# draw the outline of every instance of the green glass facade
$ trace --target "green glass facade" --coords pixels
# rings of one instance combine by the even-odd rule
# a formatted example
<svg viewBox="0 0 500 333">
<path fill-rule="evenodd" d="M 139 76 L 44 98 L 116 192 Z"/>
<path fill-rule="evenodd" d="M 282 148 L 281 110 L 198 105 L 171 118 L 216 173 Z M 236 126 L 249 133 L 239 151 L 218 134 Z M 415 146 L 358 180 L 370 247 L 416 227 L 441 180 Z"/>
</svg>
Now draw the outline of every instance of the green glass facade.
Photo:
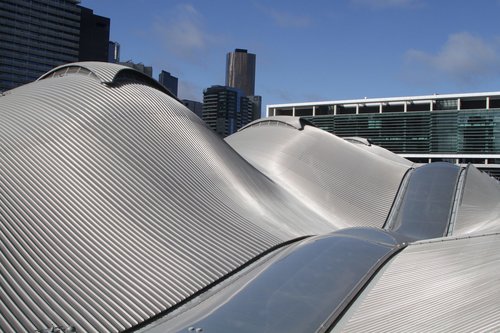
<svg viewBox="0 0 500 333">
<path fill-rule="evenodd" d="M 425 112 L 404 112 L 364 114 L 309 116 L 303 117 L 322 129 L 342 137 L 358 136 L 369 139 L 373 143 L 399 154 L 500 154 L 500 109 L 491 109 L 489 110 L 465 110 Z"/>
</svg>

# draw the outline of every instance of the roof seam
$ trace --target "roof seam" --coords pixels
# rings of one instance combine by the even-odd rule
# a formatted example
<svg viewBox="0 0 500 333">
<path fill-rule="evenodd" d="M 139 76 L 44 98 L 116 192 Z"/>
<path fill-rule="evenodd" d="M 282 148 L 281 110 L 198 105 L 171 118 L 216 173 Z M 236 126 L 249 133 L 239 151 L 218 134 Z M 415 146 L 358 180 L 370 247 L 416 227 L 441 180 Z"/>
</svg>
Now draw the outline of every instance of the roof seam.
<svg viewBox="0 0 500 333">
<path fill-rule="evenodd" d="M 488 237 L 499 236 L 500 232 L 495 232 L 491 233 L 487 233 L 483 234 L 471 235 L 456 237 L 445 236 L 442 238 L 438 238 L 426 240 L 421 240 L 408 244 L 411 245 L 422 245 L 432 243 L 437 243 L 453 241 L 460 240 L 470 239 L 484 237 Z"/>
</svg>

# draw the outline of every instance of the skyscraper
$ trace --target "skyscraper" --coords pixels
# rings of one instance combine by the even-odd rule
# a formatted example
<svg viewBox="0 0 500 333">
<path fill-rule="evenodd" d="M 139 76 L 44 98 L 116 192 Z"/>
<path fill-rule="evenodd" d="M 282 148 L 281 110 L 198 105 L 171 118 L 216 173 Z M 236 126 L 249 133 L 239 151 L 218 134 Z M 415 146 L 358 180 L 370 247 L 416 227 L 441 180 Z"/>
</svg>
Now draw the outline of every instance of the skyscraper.
<svg viewBox="0 0 500 333">
<path fill-rule="evenodd" d="M 80 7 L 76 4 L 80 1 L 35 0 L 31 1 L 21 0 L 0 0 L 0 14 L 2 21 L 0 28 L 0 91 L 8 90 L 29 82 L 33 81 L 49 70 L 64 63 L 79 61 L 79 43 Z"/>
<path fill-rule="evenodd" d="M 255 79 L 256 59 L 256 55 L 248 52 L 243 49 L 235 49 L 235 52 L 229 52 L 226 57 L 226 86 L 236 88 L 241 90 L 245 96 L 253 96 L 255 92 Z"/>
<path fill-rule="evenodd" d="M 92 10 L 84 7 L 80 7 L 81 11 L 80 22 L 79 58 L 79 61 L 99 61 L 106 62 L 108 59 L 108 49 L 110 29 L 110 18 L 105 17 L 94 14 Z"/>
<path fill-rule="evenodd" d="M 106 61 L 109 35 L 109 19 L 92 14 L 92 10 L 79 6 L 80 1 L 76 0 L 0 0 L 0 91 L 5 91 L 35 80 L 50 69 L 63 64 L 83 60 L 101 60 Z"/>
<path fill-rule="evenodd" d="M 158 81 L 172 93 L 176 96 L 177 96 L 178 90 L 178 78 L 163 70 L 162 70 L 159 75 Z"/>
</svg>

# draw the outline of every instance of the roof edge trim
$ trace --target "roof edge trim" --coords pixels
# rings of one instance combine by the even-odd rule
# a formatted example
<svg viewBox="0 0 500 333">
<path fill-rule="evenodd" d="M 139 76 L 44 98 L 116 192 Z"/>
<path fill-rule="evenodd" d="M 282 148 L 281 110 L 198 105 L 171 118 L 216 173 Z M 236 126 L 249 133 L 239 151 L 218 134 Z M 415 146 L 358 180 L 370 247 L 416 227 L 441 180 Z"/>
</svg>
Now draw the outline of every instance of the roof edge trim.
<svg viewBox="0 0 500 333">
<path fill-rule="evenodd" d="M 314 124 L 307 120 L 300 117 L 286 116 L 272 116 L 269 117 L 258 119 L 249 123 L 238 130 L 241 131 L 245 129 L 256 125 L 260 123 L 275 122 L 281 123 L 294 128 L 298 130 L 303 130 L 306 125 L 316 127 Z"/>
<path fill-rule="evenodd" d="M 119 79 L 124 77 L 129 73 L 149 86 L 163 92 L 173 98 L 179 100 L 176 96 L 161 84 L 151 77 L 133 68 L 113 63 L 97 62 L 78 62 L 74 63 L 69 63 L 56 67 L 39 77 L 36 81 L 39 81 L 48 78 L 55 73 L 65 68 L 77 67 L 85 69 L 95 76 L 101 83 L 108 85 L 116 84 Z"/>
</svg>

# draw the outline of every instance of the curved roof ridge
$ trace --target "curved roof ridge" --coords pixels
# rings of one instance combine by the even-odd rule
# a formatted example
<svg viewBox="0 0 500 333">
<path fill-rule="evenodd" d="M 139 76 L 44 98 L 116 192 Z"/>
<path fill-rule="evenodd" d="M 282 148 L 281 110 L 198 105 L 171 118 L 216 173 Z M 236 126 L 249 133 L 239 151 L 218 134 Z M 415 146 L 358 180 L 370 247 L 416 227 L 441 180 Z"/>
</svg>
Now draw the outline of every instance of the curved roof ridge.
<svg viewBox="0 0 500 333">
<path fill-rule="evenodd" d="M 36 81 L 46 79 L 65 68 L 78 67 L 86 69 L 96 77 L 101 83 L 109 85 L 115 84 L 119 78 L 124 76 L 125 73 L 134 73 L 131 75 L 137 75 L 138 78 L 149 86 L 161 91 L 174 98 L 177 99 L 175 95 L 157 81 L 151 77 L 133 68 L 118 64 L 93 61 L 89 61 L 87 62 L 82 62 L 68 63 L 57 67 L 40 76 Z"/>
<path fill-rule="evenodd" d="M 258 124 L 275 122 L 284 124 L 294 128 L 298 130 L 302 130 L 305 125 L 316 127 L 315 125 L 305 119 L 299 117 L 289 116 L 273 116 L 271 117 L 262 118 L 251 122 L 245 126 L 239 129 L 238 131 L 241 131 L 247 128 L 254 126 Z"/>
</svg>

